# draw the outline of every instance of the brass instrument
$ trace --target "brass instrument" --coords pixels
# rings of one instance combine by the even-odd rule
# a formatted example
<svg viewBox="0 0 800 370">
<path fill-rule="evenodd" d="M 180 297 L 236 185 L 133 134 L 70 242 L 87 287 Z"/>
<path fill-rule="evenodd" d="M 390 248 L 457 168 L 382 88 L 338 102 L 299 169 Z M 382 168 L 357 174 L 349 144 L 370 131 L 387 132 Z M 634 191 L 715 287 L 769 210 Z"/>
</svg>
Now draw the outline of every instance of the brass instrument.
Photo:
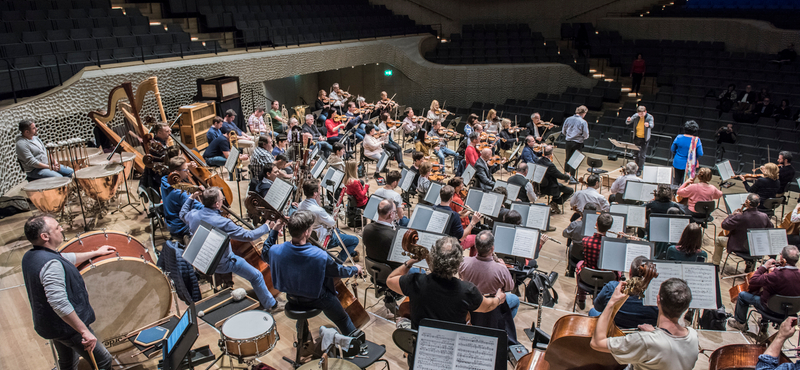
<svg viewBox="0 0 800 370">
<path fill-rule="evenodd" d="M 281 107 L 281 117 L 285 120 L 284 124 L 288 127 L 290 117 L 287 109 L 284 103 Z"/>
<path fill-rule="evenodd" d="M 306 105 L 298 105 L 291 108 L 295 111 L 295 116 L 292 117 L 294 117 L 301 123 L 303 123 L 305 118 L 304 118 L 306 114 L 306 109 L 310 106 Z"/>
</svg>

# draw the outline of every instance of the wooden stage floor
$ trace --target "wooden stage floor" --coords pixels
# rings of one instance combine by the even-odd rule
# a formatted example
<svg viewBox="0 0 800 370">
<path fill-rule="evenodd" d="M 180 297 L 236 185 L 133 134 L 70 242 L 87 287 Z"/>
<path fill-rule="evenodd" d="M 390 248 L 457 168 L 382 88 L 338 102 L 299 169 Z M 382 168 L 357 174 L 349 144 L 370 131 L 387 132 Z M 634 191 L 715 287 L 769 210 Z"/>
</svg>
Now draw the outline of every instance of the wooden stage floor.
<svg viewBox="0 0 800 370">
<path fill-rule="evenodd" d="M 5 344 L 0 347 L 0 364 L 6 369 L 52 369 L 54 362 L 48 343 L 34 332 L 29 305 L 22 277 L 20 264 L 23 254 L 31 247 L 22 234 L 22 226 L 31 213 L 25 213 L 12 216 L 0 221 L 0 313 L 0 341 Z M 546 307 L 543 311 L 543 326 L 549 333 L 558 317 L 571 313 L 575 289 L 575 278 L 566 278 L 565 244 L 560 245 L 550 242 L 544 246 L 538 262 L 540 271 L 556 271 L 559 275 L 556 286 L 559 296 L 558 304 L 552 309 Z M 380 300 L 371 291 L 366 303 L 372 320 L 362 328 L 370 341 L 386 345 L 387 352 L 385 357 L 394 369 L 407 368 L 403 353 L 394 344 L 391 337 L 395 324 Z M 129 207 L 122 211 L 99 220 L 96 230 L 103 228 L 129 233 L 147 246 L 151 243 L 149 220 Z M 277 369 L 288 369 L 292 367 L 280 357 L 294 357 L 293 342 L 296 336 L 293 321 L 280 312 L 275 318 L 281 338 L 272 352 L 258 359 Z M 739 332 L 729 331 L 725 332 L 701 331 L 701 348 L 713 350 L 725 344 L 746 343 L 748 339 Z M 529 349 L 531 344 L 522 330 L 536 321 L 538 309 L 522 304 L 515 320 L 519 338 Z M 217 344 L 219 333 L 212 327 L 202 322 L 200 329 L 200 336 L 195 347 L 209 345 L 215 355 L 221 353 Z M 142 369 L 157 369 L 157 359 L 146 359 L 142 356 L 131 357 L 131 351 L 117 356 L 120 362 Z M 563 215 L 552 215 L 551 223 L 557 230 L 547 235 L 564 242 L 561 232 L 569 223 L 570 212 L 566 211 Z M 726 310 L 732 313 L 734 308 L 726 297 L 732 280 L 721 280 L 721 287 Z M 320 325 L 334 326 L 322 314 L 309 321 L 315 336 Z M 710 256 L 713 252 L 713 241 L 712 228 L 705 233 L 703 246 Z M 83 227 L 79 216 L 73 229 L 65 225 L 65 236 L 70 239 Z M 604 158 L 604 169 L 613 170 L 620 167 L 622 161 L 610 161 Z M 724 194 L 745 192 L 740 182 L 736 180 L 736 186 L 723 190 Z M 236 277 L 234 286 L 246 288 L 250 296 L 254 295 L 248 283 Z M 706 355 L 700 354 L 696 369 L 708 369 Z M 715 224 L 719 225 L 727 214 L 717 209 L 713 215 Z M 364 291 L 368 284 L 361 282 L 357 288 L 363 305 L 365 296 Z M 5 195 L 24 195 L 20 185 Z M 165 239 L 157 229 L 155 244 L 159 247 Z M 563 163 L 564 150 L 556 149 L 556 158 Z M 206 297 L 212 292 L 207 284 L 200 287 Z M 789 213 L 797 200 L 792 199 L 786 209 Z M 591 308 L 591 302 L 587 302 L 587 308 L 578 312 L 584 314 Z M 374 180 L 370 180 L 372 192 L 378 187 Z M 136 189 L 136 181 L 131 181 L 130 188 Z M 733 269 L 730 263 L 726 273 L 731 274 Z M 579 173 L 584 174 L 587 168 L 584 164 Z M 602 192 L 607 197 L 608 189 L 604 186 Z M 385 365 L 379 364 L 371 368 L 379 369 Z M 410 157 L 407 153 L 405 162 L 410 163 Z M 351 230 L 344 228 L 346 232 L 358 235 Z M 238 202 L 234 202 L 234 209 L 238 209 Z M 363 256 L 363 245 L 358 246 Z M 246 182 L 242 182 L 242 187 L 245 191 Z M 715 178 L 713 184 L 720 182 Z M 237 186 L 231 182 L 232 189 Z"/>
</svg>

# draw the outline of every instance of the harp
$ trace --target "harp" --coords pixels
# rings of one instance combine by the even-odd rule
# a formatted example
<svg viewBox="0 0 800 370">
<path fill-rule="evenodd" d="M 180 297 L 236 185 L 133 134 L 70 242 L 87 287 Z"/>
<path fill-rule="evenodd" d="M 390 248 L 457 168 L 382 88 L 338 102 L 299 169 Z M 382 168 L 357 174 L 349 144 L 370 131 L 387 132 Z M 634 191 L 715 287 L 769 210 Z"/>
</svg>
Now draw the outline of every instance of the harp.
<svg viewBox="0 0 800 370">
<path fill-rule="evenodd" d="M 108 107 L 105 114 L 99 111 L 88 112 L 88 115 L 113 143 L 119 142 L 121 139 L 117 133 L 108 126 L 108 123 L 112 121 L 116 113 L 118 104 L 120 110 L 125 118 L 136 125 L 140 135 L 144 135 L 142 127 L 130 82 L 126 82 L 114 88 L 109 92 L 109 98 Z M 143 160 L 143 154 L 138 151 L 128 143 L 123 141 L 121 145 L 124 150 L 135 154 L 134 163 L 134 167 L 137 172 L 143 172 L 145 167 Z M 143 146 L 147 151 L 147 145 L 143 142 Z M 128 104 L 121 100 L 128 99 Z"/>
<path fill-rule="evenodd" d="M 166 114 L 165 113 L 157 83 L 157 78 L 158 77 L 154 76 L 147 79 L 140 83 L 135 93 L 134 101 L 135 107 L 141 110 L 143 107 L 145 97 L 147 92 L 151 91 L 154 93 L 159 110 L 160 114 L 161 122 L 167 122 Z M 136 112 L 141 116 L 140 111 Z"/>
</svg>

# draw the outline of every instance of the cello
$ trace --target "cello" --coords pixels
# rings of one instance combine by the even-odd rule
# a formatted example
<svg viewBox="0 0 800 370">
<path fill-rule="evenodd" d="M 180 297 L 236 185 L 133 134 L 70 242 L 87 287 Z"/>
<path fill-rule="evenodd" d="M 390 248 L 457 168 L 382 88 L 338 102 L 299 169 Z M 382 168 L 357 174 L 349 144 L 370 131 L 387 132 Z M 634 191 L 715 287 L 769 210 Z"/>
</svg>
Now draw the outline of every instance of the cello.
<svg viewBox="0 0 800 370">
<path fill-rule="evenodd" d="M 709 370 L 734 370 L 755 369 L 758 361 L 758 357 L 765 352 L 767 346 L 762 344 L 732 344 L 720 347 L 713 351 L 709 358 Z M 792 362 L 782 351 L 779 360 L 779 364 L 786 363 Z"/>
<path fill-rule="evenodd" d="M 535 351 L 523 356 L 517 364 L 515 370 L 529 370 L 534 359 L 538 360 L 534 366 L 538 369 L 562 370 L 571 369 L 591 369 L 616 370 L 625 368 L 625 366 L 618 363 L 610 353 L 598 352 L 591 348 L 590 343 L 597 324 L 598 318 L 579 315 L 568 315 L 560 318 L 554 326 L 550 343 L 547 348 L 542 359 L 539 352 Z M 640 266 L 638 276 L 630 278 L 622 291 L 629 296 L 634 294 L 643 297 L 644 293 L 652 279 L 658 276 L 655 264 L 649 262 Z M 626 300 L 622 300 L 612 307 L 606 308 L 612 310 L 608 331 L 608 337 L 615 337 L 624 335 L 620 329 L 614 324 L 614 317 Z"/>
</svg>

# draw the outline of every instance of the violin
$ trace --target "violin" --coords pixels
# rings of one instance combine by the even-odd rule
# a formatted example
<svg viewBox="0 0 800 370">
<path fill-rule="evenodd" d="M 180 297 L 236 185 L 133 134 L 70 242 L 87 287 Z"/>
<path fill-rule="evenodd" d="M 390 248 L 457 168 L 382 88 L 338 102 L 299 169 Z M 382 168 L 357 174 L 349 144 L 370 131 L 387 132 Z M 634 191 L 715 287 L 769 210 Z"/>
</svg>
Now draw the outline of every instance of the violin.
<svg viewBox="0 0 800 370">
<path fill-rule="evenodd" d="M 438 145 L 440 141 L 440 138 L 433 136 L 426 136 L 425 141 L 426 144 L 429 145 Z"/>
<path fill-rule="evenodd" d="M 740 179 L 747 180 L 752 179 L 756 179 L 764 177 L 764 174 L 742 174 L 738 176 Z"/>
<path fill-rule="evenodd" d="M 441 172 L 433 172 L 428 176 L 429 180 L 433 181 L 442 182 L 446 179 L 447 179 L 447 175 Z"/>
<path fill-rule="evenodd" d="M 402 125 L 402 122 L 393 120 L 391 118 L 387 120 L 386 119 L 385 123 L 387 127 L 391 128 Z"/>
<path fill-rule="evenodd" d="M 423 123 L 429 120 L 425 117 L 421 116 L 414 116 L 410 118 L 412 122 L 417 123 Z"/>
<path fill-rule="evenodd" d="M 447 116 L 453 113 L 443 109 L 435 109 L 433 110 L 434 114 L 441 116 Z"/>
<path fill-rule="evenodd" d="M 455 130 L 449 129 L 442 127 L 437 130 L 437 131 L 439 135 L 447 137 L 452 137 L 454 138 L 460 136 L 460 134 L 456 133 Z"/>
<path fill-rule="evenodd" d="M 341 123 L 348 123 L 353 117 L 349 117 L 345 115 L 334 115 L 334 119 L 333 117 L 334 122 Z"/>
<path fill-rule="evenodd" d="M 491 157 L 487 162 L 488 165 L 492 166 L 505 163 L 507 159 L 498 155 L 494 155 L 496 156 Z"/>
<path fill-rule="evenodd" d="M 388 135 L 388 132 L 386 131 L 377 131 L 377 130 L 371 135 L 374 137 L 379 139 Z"/>
</svg>

